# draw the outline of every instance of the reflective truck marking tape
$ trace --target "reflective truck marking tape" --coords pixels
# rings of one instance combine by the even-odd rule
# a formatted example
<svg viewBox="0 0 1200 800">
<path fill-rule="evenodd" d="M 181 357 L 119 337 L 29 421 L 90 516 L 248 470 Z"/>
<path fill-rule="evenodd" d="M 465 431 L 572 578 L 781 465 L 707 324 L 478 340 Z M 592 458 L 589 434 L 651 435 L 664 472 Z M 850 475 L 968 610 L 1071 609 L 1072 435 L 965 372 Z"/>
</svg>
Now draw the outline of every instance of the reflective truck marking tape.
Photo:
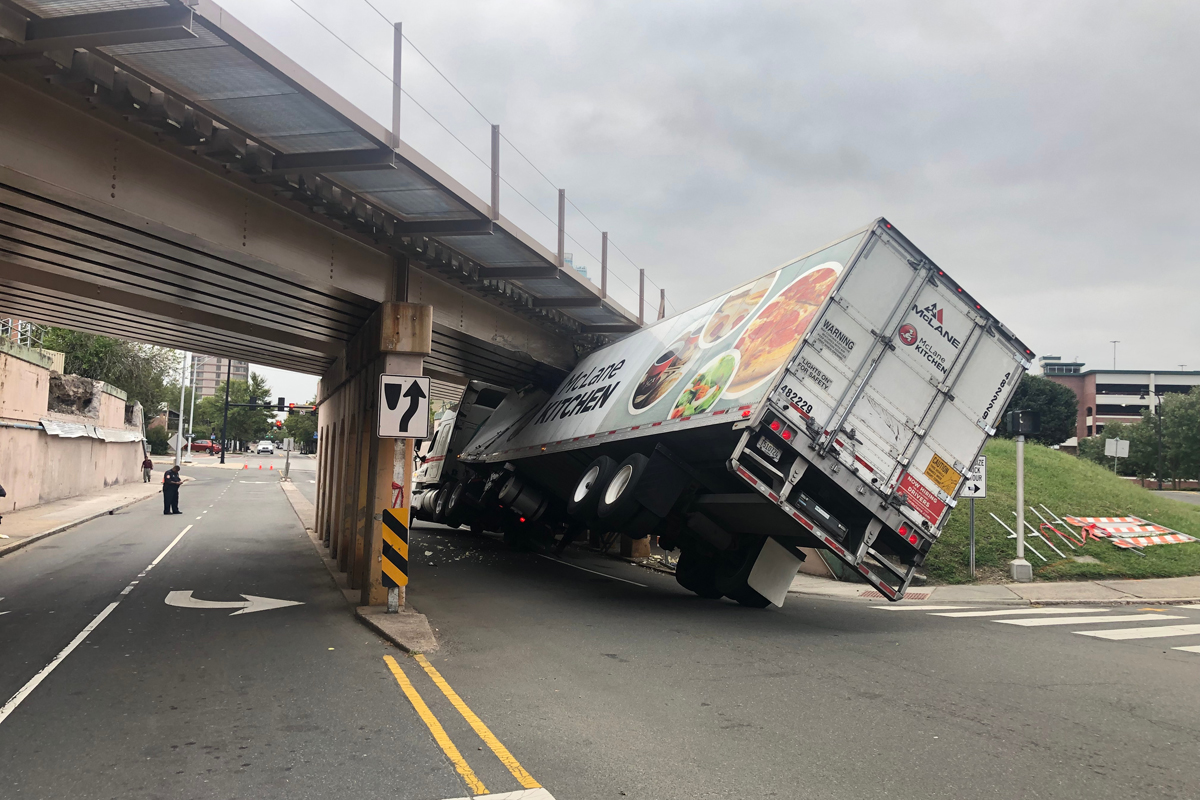
<svg viewBox="0 0 1200 800">
<path fill-rule="evenodd" d="M 382 583 L 386 588 L 401 587 L 408 585 L 409 528 L 408 526 L 409 508 L 393 508 L 383 510 L 382 545 Z"/>
</svg>

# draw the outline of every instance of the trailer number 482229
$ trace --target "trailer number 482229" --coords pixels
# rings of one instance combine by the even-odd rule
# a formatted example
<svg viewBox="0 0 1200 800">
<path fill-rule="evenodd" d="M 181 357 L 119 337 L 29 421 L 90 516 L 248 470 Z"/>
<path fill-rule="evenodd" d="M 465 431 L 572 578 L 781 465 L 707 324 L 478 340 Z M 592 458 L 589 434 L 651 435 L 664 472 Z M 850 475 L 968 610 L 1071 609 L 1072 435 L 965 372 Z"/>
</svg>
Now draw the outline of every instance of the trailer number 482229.
<svg viewBox="0 0 1200 800">
<path fill-rule="evenodd" d="M 808 415 L 812 414 L 813 408 L 812 404 L 806 401 L 803 396 L 786 384 L 781 384 L 778 390 L 781 395 L 791 404 Z"/>
</svg>

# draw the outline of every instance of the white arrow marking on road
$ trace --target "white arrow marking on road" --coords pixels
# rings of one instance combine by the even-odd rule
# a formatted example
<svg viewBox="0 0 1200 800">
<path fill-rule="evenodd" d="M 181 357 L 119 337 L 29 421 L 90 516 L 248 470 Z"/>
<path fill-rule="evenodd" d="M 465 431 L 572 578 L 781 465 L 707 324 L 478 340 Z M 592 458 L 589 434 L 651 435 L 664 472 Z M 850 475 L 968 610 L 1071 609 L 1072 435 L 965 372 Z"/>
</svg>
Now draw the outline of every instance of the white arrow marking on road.
<svg viewBox="0 0 1200 800">
<path fill-rule="evenodd" d="M 207 609 L 223 609 L 234 608 L 239 609 L 230 616 L 250 613 L 303 604 L 302 602 L 275 599 L 242 594 L 244 601 L 206 601 L 192 598 L 193 590 L 186 591 L 170 591 L 164 600 L 167 605 L 184 608 Z"/>
</svg>

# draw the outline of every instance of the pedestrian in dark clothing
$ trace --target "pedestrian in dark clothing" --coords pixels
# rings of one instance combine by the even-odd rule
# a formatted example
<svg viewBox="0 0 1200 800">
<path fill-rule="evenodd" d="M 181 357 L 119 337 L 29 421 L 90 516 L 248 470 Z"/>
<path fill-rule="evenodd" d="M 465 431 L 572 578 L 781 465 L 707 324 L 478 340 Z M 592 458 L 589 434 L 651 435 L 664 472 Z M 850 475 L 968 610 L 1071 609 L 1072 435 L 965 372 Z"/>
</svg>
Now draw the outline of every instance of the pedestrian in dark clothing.
<svg viewBox="0 0 1200 800">
<path fill-rule="evenodd" d="M 150 483 L 152 475 L 153 462 L 149 456 L 147 455 L 142 464 L 144 483 Z"/>
<path fill-rule="evenodd" d="M 179 488 L 182 482 L 179 474 L 180 466 L 174 466 L 165 473 L 163 481 L 164 509 L 164 514 L 180 514 L 181 512 L 178 507 L 179 497 Z"/>
</svg>

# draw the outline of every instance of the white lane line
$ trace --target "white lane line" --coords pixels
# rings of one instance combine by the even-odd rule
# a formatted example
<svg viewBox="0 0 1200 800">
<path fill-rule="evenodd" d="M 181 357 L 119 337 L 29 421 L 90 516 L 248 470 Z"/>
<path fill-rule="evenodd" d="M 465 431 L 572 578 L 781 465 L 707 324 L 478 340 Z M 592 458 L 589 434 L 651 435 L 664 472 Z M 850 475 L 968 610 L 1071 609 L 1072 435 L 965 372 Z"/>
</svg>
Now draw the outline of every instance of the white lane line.
<svg viewBox="0 0 1200 800">
<path fill-rule="evenodd" d="M 897 611 L 912 611 L 935 610 L 948 610 L 972 608 L 971 606 L 933 605 L 877 605 L 872 607 L 880 610 Z"/>
<path fill-rule="evenodd" d="M 512 792 L 497 794 L 478 795 L 470 797 L 455 798 L 451 800 L 554 800 L 553 796 L 544 788 L 538 788 L 536 789 L 525 789 Z"/>
<path fill-rule="evenodd" d="M 1185 646 L 1175 647 L 1171 649 L 1182 651 L 1194 653 L 1200 653 L 1200 646 L 1192 645 L 1194 646 Z"/>
<path fill-rule="evenodd" d="M 131 583 L 119 594 L 118 599 L 111 603 L 99 614 L 50 662 L 13 695 L 0 709 L 0 725 L 4 722 L 7 718 L 51 672 L 99 626 L 102 621 L 110 615 L 121 602 L 120 597 L 129 593 L 138 582 L 136 580 Z M 139 576 L 140 577 L 159 563 L 193 526 L 189 525 L 179 534 Z"/>
<path fill-rule="evenodd" d="M 933 613 L 929 615 L 958 618 L 1002 616 L 1039 615 L 1058 615 L 1081 614 L 1108 612 L 1113 609 L 1107 608 L 1023 608 L 1021 609 L 1012 609 L 981 611 L 974 611 L 947 613 Z"/>
<path fill-rule="evenodd" d="M 1119 615 L 1105 616 L 1082 619 L 1072 617 L 1062 618 L 1041 618 L 1002 620 L 990 620 L 996 623 L 1022 626 L 1026 627 L 1060 625 L 1083 624 L 1093 624 L 1109 622 L 1138 622 L 1156 620 L 1179 619 L 1186 619 L 1186 616 L 1158 614 L 1135 614 L 1131 615 Z M 1200 624 L 1196 628 L 1200 631 Z"/>
<path fill-rule="evenodd" d="M 1180 636 L 1200 634 L 1200 623 L 1190 625 L 1180 625 L 1145 627 L 1094 631 L 1076 631 L 1072 633 L 1110 640 L 1123 640 Z M 1184 618 L 1182 617 L 1158 617 L 1163 618 Z"/>
<path fill-rule="evenodd" d="M 646 585 L 598 571 L 579 566 L 565 561 L 541 554 L 537 554 L 538 556 L 557 563 L 597 575 L 617 581 L 628 583 L 643 588 L 647 588 Z M 498 795 L 488 795 L 494 799 Z"/>
</svg>

